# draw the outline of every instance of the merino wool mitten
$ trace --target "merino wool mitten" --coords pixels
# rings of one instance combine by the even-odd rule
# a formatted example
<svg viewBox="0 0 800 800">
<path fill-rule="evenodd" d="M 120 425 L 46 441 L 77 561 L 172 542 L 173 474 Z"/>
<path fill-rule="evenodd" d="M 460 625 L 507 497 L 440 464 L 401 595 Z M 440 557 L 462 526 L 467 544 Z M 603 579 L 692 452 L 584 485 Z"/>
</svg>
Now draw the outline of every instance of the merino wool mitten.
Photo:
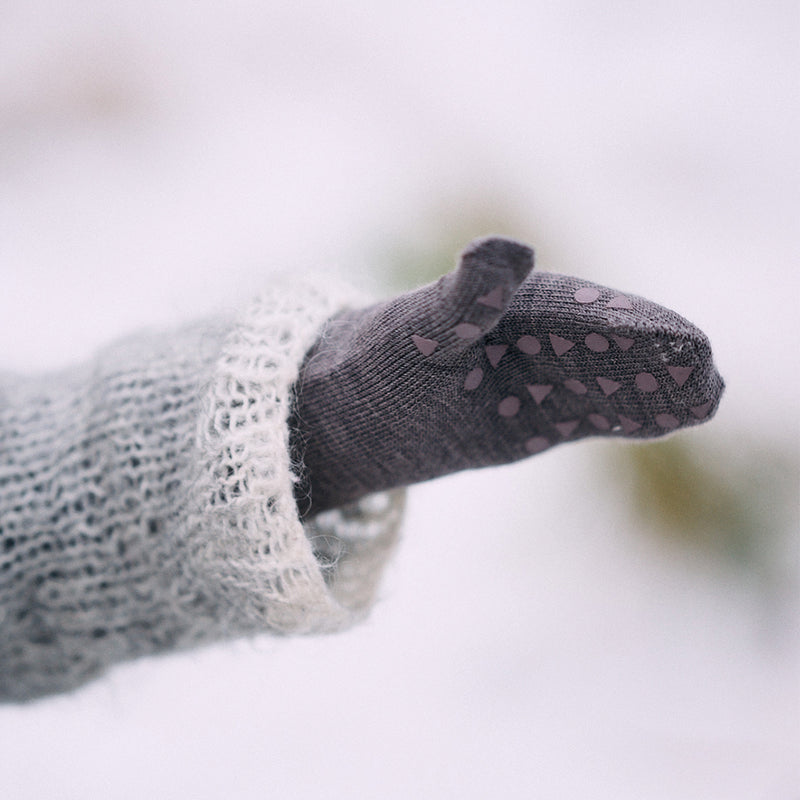
<svg viewBox="0 0 800 800">
<path fill-rule="evenodd" d="M 330 319 L 304 361 L 297 383 L 290 423 L 293 458 L 305 470 L 294 491 L 302 517 L 351 502 L 373 492 L 423 481 L 461 470 L 509 463 L 587 436 L 653 438 L 708 420 L 716 410 L 725 384 L 714 367 L 708 337 L 681 316 L 647 300 L 572 277 L 550 273 L 531 273 L 534 253 L 525 244 L 495 237 L 476 241 L 463 252 L 458 268 L 431 284 L 367 308 L 342 312 Z"/>
</svg>

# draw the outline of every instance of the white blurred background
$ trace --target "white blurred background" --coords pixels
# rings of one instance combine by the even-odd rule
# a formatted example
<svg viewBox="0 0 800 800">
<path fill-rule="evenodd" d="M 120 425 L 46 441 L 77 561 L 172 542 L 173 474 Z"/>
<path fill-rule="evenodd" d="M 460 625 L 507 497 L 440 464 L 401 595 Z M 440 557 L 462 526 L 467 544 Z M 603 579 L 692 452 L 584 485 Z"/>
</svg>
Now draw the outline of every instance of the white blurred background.
<svg viewBox="0 0 800 800">
<path fill-rule="evenodd" d="M 729 390 L 713 423 L 649 447 L 587 442 L 508 467 L 460 474 L 412 490 L 402 545 L 383 583 L 380 603 L 366 625 L 338 637 L 244 642 L 122 666 L 84 690 L 24 707 L 0 707 L 0 796 L 9 800 L 40 798 L 569 798 L 792 799 L 800 797 L 800 630 L 798 564 L 798 212 L 800 208 L 800 7 L 797 2 L 529 2 L 505 0 L 373 2 L 17 0 L 0 7 L 0 367 L 34 372 L 82 361 L 110 338 L 147 324 L 170 325 L 245 301 L 278 267 L 337 271 L 385 295 L 438 277 L 470 238 L 492 232 L 512 234 L 536 246 L 539 268 L 575 274 L 670 305 L 708 332 Z"/>
</svg>

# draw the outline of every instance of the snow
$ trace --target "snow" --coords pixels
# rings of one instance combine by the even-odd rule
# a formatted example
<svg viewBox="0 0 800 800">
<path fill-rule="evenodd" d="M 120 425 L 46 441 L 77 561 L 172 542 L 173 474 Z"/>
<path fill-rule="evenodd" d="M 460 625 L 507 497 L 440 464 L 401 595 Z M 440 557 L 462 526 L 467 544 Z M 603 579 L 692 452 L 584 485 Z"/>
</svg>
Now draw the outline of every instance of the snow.
<svg viewBox="0 0 800 800">
<path fill-rule="evenodd" d="M 463 3 L 309 2 L 27 2 L 5 10 L 0 41 L 0 368 L 39 370 L 77 362 L 110 338 L 147 324 L 171 324 L 245 300 L 276 267 L 331 269 L 380 288 L 382 265 L 369 260 L 374 242 L 426 245 L 490 202 L 505 204 L 522 223 L 515 234 L 536 246 L 540 268 L 572 273 L 659 300 L 707 331 L 729 391 L 714 423 L 687 436 L 732 450 L 754 435 L 767 447 L 797 452 L 798 148 L 798 9 L 791 2 L 561 3 L 472 0 Z M 125 665 L 81 692 L 22 708 L 0 708 L 1 792 L 7 798 L 411 797 L 794 798 L 800 781 L 800 644 L 793 603 L 786 619 L 769 607 L 753 577 L 708 556 L 678 548 L 637 531 L 624 491 L 599 478 L 604 443 L 588 443 L 507 467 L 448 477 L 413 489 L 403 541 L 370 621 L 341 637 L 245 642 Z"/>
</svg>

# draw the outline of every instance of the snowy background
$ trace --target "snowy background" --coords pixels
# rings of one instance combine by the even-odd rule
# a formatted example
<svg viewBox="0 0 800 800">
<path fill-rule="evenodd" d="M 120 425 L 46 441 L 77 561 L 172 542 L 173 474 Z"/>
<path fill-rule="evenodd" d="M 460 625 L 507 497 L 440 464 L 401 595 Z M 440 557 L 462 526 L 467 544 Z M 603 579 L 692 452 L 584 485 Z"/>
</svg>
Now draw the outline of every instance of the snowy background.
<svg viewBox="0 0 800 800">
<path fill-rule="evenodd" d="M 1 4 L 0 42 L 0 368 L 36 371 L 79 362 L 112 337 L 145 325 L 170 325 L 247 300 L 277 267 L 333 270 L 386 294 L 446 272 L 468 238 L 492 232 L 512 234 L 536 246 L 539 268 L 575 274 L 671 305 L 709 333 L 728 391 L 716 420 L 653 451 L 679 477 L 682 458 L 729 502 L 712 534 L 696 540 L 661 514 L 636 479 L 644 450 L 591 441 L 508 467 L 448 477 L 413 489 L 401 547 L 383 583 L 380 603 L 366 625 L 338 637 L 244 642 L 122 666 L 82 691 L 22 708 L 0 708 L 0 795 L 4 798 L 438 798 L 528 797 L 795 800 L 800 796 L 800 623 L 798 612 L 798 211 L 800 207 L 800 8 L 796 2 L 529 2 L 505 0 L 373 2 L 28 0 Z M 726 511 L 746 542 L 731 556 Z"/>
</svg>

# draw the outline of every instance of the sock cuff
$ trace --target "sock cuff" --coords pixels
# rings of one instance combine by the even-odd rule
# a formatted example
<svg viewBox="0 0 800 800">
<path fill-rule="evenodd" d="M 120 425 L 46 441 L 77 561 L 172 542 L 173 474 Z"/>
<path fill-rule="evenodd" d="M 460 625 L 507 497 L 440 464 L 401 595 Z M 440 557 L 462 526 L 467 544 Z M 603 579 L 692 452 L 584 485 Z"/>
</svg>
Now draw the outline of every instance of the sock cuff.
<svg viewBox="0 0 800 800">
<path fill-rule="evenodd" d="M 315 342 L 326 320 L 338 311 L 368 302 L 362 293 L 325 275 L 303 277 L 280 275 L 252 303 L 226 339 L 207 392 L 198 439 L 201 461 L 195 486 L 198 514 L 191 529 L 205 574 L 227 598 L 236 618 L 228 621 L 242 632 L 266 629 L 288 633 L 331 631 L 347 627 L 369 611 L 383 566 L 396 539 L 405 498 L 403 489 L 373 496 L 302 524 L 293 492 L 303 466 L 292 462 L 288 424 L 293 391 L 304 356 Z"/>
</svg>

